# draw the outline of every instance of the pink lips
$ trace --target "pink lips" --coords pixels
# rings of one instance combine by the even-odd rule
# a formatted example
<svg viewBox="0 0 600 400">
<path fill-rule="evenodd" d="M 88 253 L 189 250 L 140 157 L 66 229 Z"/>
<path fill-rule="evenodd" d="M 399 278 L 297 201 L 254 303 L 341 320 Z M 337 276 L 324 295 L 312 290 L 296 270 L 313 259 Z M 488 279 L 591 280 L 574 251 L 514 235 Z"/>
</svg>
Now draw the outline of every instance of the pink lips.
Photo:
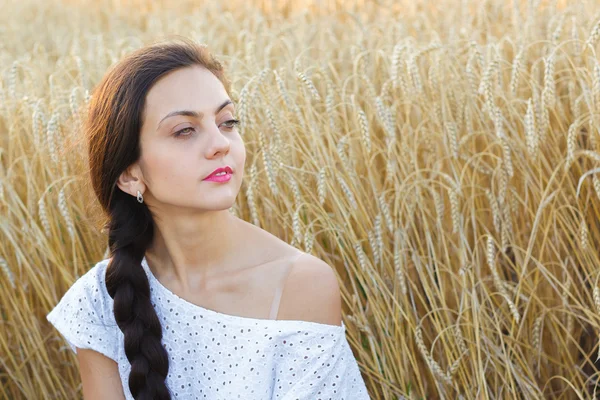
<svg viewBox="0 0 600 400">
<path fill-rule="evenodd" d="M 226 182 L 230 180 L 232 175 L 233 171 L 230 166 L 226 166 L 224 167 L 218 168 L 210 174 L 210 175 L 203 179 L 204 181 L 221 182 Z M 222 172 L 225 172 L 225 174 L 217 175 L 215 175 Z"/>
</svg>

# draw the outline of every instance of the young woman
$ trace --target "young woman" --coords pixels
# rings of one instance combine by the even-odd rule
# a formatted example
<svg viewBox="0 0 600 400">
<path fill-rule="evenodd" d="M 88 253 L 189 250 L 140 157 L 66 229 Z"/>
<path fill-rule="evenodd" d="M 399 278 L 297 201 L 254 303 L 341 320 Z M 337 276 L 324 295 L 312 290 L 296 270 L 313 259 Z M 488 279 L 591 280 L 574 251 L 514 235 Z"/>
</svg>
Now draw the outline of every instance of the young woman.
<svg viewBox="0 0 600 400">
<path fill-rule="evenodd" d="M 241 186 L 246 156 L 244 144 L 236 128 L 235 107 L 229 95 L 230 84 L 220 63 L 204 47 L 186 39 L 154 44 L 135 51 L 111 69 L 93 91 L 85 130 L 88 138 L 91 185 L 107 217 L 110 257 L 98 262 L 71 286 L 47 318 L 65 338 L 78 358 L 85 399 L 350 399 L 357 400 L 369 398 L 355 359 L 347 341 L 341 314 L 341 299 L 337 278 L 330 266 L 318 258 L 293 247 L 264 230 L 229 213 Z"/>
</svg>

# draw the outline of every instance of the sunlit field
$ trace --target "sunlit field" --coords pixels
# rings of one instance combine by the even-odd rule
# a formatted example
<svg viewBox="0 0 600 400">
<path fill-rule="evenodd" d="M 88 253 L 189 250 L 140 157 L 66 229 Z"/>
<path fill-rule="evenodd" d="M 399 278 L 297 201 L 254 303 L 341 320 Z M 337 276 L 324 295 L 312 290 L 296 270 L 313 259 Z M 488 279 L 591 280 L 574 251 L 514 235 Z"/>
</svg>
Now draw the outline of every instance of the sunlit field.
<svg viewBox="0 0 600 400">
<path fill-rule="evenodd" d="M 206 44 L 227 68 L 247 150 L 244 183 L 232 212 L 329 263 L 338 272 L 348 339 L 373 399 L 589 399 L 598 397 L 600 314 L 600 170 L 600 50 L 600 3 L 596 1 L 306 1 L 231 1 L 213 2 L 3 0 L 0 24 L 0 395 L 4 399 L 72 399 L 82 397 L 76 357 L 44 317 L 74 281 L 107 254 L 107 236 L 87 176 L 87 149 L 80 129 L 94 86 L 114 62 L 139 47 L 178 33 Z"/>
</svg>

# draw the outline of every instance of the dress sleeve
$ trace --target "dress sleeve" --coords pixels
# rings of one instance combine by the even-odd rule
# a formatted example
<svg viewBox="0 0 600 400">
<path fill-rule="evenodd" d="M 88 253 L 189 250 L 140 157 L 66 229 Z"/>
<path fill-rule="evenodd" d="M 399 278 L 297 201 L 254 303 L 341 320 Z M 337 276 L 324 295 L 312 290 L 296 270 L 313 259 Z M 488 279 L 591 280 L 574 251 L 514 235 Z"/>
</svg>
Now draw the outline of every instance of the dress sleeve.
<svg viewBox="0 0 600 400">
<path fill-rule="evenodd" d="M 104 282 L 104 274 L 107 264 L 105 260 L 98 263 L 73 283 L 54 308 L 46 315 L 46 319 L 55 327 L 64 338 L 73 352 L 77 352 L 76 348 L 91 349 L 117 361 L 119 329 L 112 313 L 112 299 L 108 294 Z"/>
<path fill-rule="evenodd" d="M 305 331 L 300 330 L 293 334 L 280 339 L 280 345 L 276 348 L 281 348 L 276 355 L 279 360 L 275 378 L 272 399 L 285 400 L 329 399 L 364 400 L 370 400 L 370 398 L 356 360 L 346 338 L 345 325 L 343 330 L 317 332 Z"/>
</svg>

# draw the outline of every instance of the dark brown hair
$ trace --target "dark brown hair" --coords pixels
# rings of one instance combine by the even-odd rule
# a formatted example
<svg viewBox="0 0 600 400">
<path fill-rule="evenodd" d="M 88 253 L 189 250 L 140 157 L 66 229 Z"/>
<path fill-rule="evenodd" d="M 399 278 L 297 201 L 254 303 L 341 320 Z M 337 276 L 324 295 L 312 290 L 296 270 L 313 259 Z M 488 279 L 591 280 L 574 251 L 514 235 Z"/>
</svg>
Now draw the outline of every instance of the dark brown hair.
<svg viewBox="0 0 600 400">
<path fill-rule="evenodd" d="M 113 312 L 117 323 L 124 336 L 124 351 L 132 367 L 129 376 L 129 389 L 133 397 L 138 400 L 171 399 L 171 394 L 165 382 L 168 373 L 169 361 L 168 353 L 161 343 L 162 328 L 155 310 L 151 304 L 149 282 L 141 264 L 146 250 L 153 238 L 153 218 L 146 204 L 137 202 L 136 197 L 120 190 L 116 184 L 122 172 L 139 159 L 140 153 L 139 137 L 144 115 L 146 96 L 153 84 L 164 75 L 179 68 L 200 65 L 212 72 L 223 84 L 226 90 L 230 93 L 230 83 L 225 76 L 221 63 L 212 56 L 205 46 L 181 37 L 167 41 L 152 44 L 132 52 L 110 69 L 94 89 L 90 102 L 85 128 L 87 138 L 91 183 L 94 192 L 107 218 L 108 241 L 111 258 L 106 274 L 106 288 L 114 303 Z"/>
</svg>

